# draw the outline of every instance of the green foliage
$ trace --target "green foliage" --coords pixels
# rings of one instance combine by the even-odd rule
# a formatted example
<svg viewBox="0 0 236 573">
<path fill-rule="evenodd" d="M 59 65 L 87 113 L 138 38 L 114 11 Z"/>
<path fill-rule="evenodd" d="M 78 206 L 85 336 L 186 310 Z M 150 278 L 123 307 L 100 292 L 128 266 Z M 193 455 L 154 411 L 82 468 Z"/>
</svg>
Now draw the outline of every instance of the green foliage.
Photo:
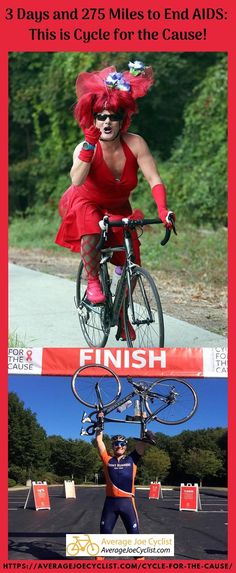
<svg viewBox="0 0 236 573">
<path fill-rule="evenodd" d="M 194 91 L 195 99 L 186 106 L 184 116 L 184 129 L 176 144 L 171 158 L 168 182 L 171 190 L 170 199 L 175 209 L 198 225 L 207 221 L 216 227 L 218 223 L 225 226 L 227 219 L 227 204 L 226 200 L 227 192 L 227 80 L 226 57 L 223 55 L 217 64 L 209 68 L 205 78 Z"/>
<path fill-rule="evenodd" d="M 89 479 L 93 479 L 95 473 L 100 469 L 101 463 L 97 451 L 94 446 L 81 440 L 67 440 L 59 436 L 51 436 L 48 438 L 49 452 L 50 450 L 49 459 L 50 466 L 53 472 L 59 476 L 66 474 L 74 477 L 77 481 L 79 483 L 84 481 L 85 476 Z"/>
<path fill-rule="evenodd" d="M 15 481 L 15 483 L 21 484 L 25 484 L 28 476 L 27 475 L 27 471 L 21 467 L 14 464 L 11 464 L 9 468 L 8 469 L 8 477 Z"/>
<path fill-rule="evenodd" d="M 60 221 L 57 211 L 48 211 L 41 207 L 37 207 L 34 213 L 32 213 L 27 216 L 19 215 L 13 218 L 9 228 L 9 233 L 11 244 L 11 246 L 16 247 L 26 248 L 30 246 L 30 248 L 48 248 L 62 252 L 61 248 L 57 246 L 54 242 L 56 234 Z"/>
<path fill-rule="evenodd" d="M 76 99 L 74 87 L 77 74 L 82 71 L 92 71 L 114 63 L 119 70 L 126 69 L 128 60 L 139 59 L 153 66 L 156 82 L 146 97 L 139 101 L 139 114 L 134 117 L 131 131 L 141 133 L 147 141 L 154 155 L 162 159 L 161 174 L 169 189 L 171 208 L 177 210 L 179 219 L 186 217 L 197 224 L 201 221 L 216 224 L 226 223 L 226 56 L 216 53 L 110 53 L 83 53 L 77 52 L 31 53 L 11 53 L 9 58 L 10 66 L 10 115 L 9 119 L 10 133 L 9 206 L 11 215 L 22 213 L 27 216 L 34 211 L 41 224 L 39 206 L 44 207 L 44 215 L 55 213 L 59 197 L 70 184 L 69 174 L 73 150 L 82 135 L 73 117 L 73 110 Z M 143 209 L 147 215 L 157 213 L 147 185 L 140 176 L 140 188 L 134 195 L 134 204 Z"/>
<path fill-rule="evenodd" d="M 47 463 L 48 459 L 48 451 L 46 433 L 42 427 L 37 422 L 35 414 L 32 413 L 30 409 L 25 409 L 23 404 L 15 393 L 9 393 L 9 466 L 11 467 L 18 466 L 28 474 L 33 467 L 37 469 L 44 467 Z M 10 477 L 14 478 L 12 473 Z M 24 482 L 26 476 L 24 474 Z"/>
<path fill-rule="evenodd" d="M 13 479 L 9 478 L 8 481 L 8 487 L 14 487 L 16 485 L 16 481 Z"/>
<path fill-rule="evenodd" d="M 36 481 L 46 481 L 48 485 L 58 484 L 63 483 L 64 480 L 63 480 L 58 476 L 54 473 L 49 471 L 43 471 L 40 476 L 39 478 L 38 476 Z"/>
<path fill-rule="evenodd" d="M 196 447 L 188 451 L 183 460 L 182 464 L 185 471 L 187 475 L 193 476 L 198 478 L 202 486 L 202 481 L 204 477 L 211 476 L 217 476 L 222 469 L 223 464 L 221 459 L 218 458 L 216 454 L 212 451 L 208 449 L 201 449 Z"/>
<path fill-rule="evenodd" d="M 171 464 L 170 458 L 168 453 L 161 449 L 156 447 L 152 447 L 147 451 L 145 453 L 143 462 L 144 468 L 144 473 L 145 477 L 149 482 L 157 479 L 163 481 L 164 481 L 169 471 Z"/>
</svg>

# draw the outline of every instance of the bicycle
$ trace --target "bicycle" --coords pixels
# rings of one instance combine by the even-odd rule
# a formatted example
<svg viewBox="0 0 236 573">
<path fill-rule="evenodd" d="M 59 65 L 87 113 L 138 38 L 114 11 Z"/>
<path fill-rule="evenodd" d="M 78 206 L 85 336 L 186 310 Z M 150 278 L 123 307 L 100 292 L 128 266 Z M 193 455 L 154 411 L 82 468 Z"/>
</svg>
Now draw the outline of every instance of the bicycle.
<svg viewBox="0 0 236 573">
<path fill-rule="evenodd" d="M 77 274 L 75 304 L 78 310 L 79 319 L 84 338 L 90 347 L 105 347 L 111 327 L 118 326 L 116 338 L 119 339 L 119 319 L 121 310 L 123 310 L 125 334 L 128 347 L 164 347 L 164 325 L 163 314 L 160 299 L 156 285 L 152 277 L 148 271 L 134 263 L 134 256 L 130 231 L 138 227 L 142 229 L 147 225 L 163 223 L 160 219 L 139 219 L 135 220 L 124 218 L 119 221 L 110 221 L 109 216 L 105 215 L 99 224 L 102 229 L 97 249 L 101 251 L 100 272 L 100 279 L 106 299 L 105 303 L 98 305 L 91 304 L 86 297 L 86 288 L 83 284 L 83 262 L 81 261 Z M 108 264 L 114 252 L 124 251 L 126 261 L 116 288 L 114 296 L 112 296 L 110 287 L 112 282 L 109 275 Z M 115 247 L 103 248 L 107 239 L 109 228 L 121 227 L 123 231 L 123 244 Z M 135 330 L 136 340 L 132 341 L 128 327 L 129 320 Z M 166 229 L 165 237 L 161 242 L 162 246 L 166 244 L 170 237 L 171 231 Z M 175 234 L 174 220 L 172 221 Z"/>
<path fill-rule="evenodd" d="M 96 556 L 99 552 L 99 546 L 95 543 L 91 541 L 90 535 L 84 534 L 80 536 L 74 535 L 75 542 L 69 543 L 67 547 L 67 553 L 71 556 L 77 556 L 80 551 L 84 551 L 87 550 L 88 555 L 92 556 Z"/>
<path fill-rule="evenodd" d="M 84 411 L 81 422 L 92 424 L 85 429 L 81 428 L 81 435 L 94 435 L 101 420 L 99 415 L 103 412 L 103 424 L 107 422 L 120 423 L 133 423 L 140 424 L 140 439 L 144 439 L 147 424 L 153 421 L 169 425 L 181 424 L 189 420 L 194 414 L 198 405 L 198 398 L 195 390 L 188 382 L 175 378 L 165 378 L 154 380 L 150 385 L 145 381 L 136 382 L 128 375 L 127 380 L 132 387 L 131 392 L 121 398 L 122 388 L 120 378 L 108 367 L 95 364 L 83 366 L 76 370 L 72 379 L 72 391 L 76 398 L 84 405 L 94 409 L 88 414 Z M 125 419 L 120 419 L 118 414 L 135 403 L 135 412 L 132 416 L 126 415 Z M 116 410 L 118 417 L 109 418 L 109 414 Z"/>
</svg>

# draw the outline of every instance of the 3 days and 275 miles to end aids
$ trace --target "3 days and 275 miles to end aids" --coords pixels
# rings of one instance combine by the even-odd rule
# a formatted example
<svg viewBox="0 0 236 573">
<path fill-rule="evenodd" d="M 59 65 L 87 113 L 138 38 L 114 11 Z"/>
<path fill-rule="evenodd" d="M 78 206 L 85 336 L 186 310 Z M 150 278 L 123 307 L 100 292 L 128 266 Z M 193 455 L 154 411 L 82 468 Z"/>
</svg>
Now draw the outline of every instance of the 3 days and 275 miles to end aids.
<svg viewBox="0 0 236 573">
<path fill-rule="evenodd" d="M 38 23 L 49 20 L 60 21 L 72 20 L 76 21 L 85 20 L 121 20 L 125 21 L 130 20 L 144 20 L 144 19 L 157 21 L 163 19 L 164 21 L 171 20 L 218 20 L 227 19 L 227 12 L 222 8 L 186 8 L 182 10 L 174 10 L 171 8 L 163 8 L 163 10 L 156 10 L 148 8 L 145 10 L 131 10 L 128 8 L 93 8 L 83 7 L 79 9 L 77 7 L 71 10 L 41 10 L 28 10 L 20 7 L 16 8 L 8 7 L 5 11 L 5 19 L 10 20 L 14 19 L 32 21 Z"/>
</svg>

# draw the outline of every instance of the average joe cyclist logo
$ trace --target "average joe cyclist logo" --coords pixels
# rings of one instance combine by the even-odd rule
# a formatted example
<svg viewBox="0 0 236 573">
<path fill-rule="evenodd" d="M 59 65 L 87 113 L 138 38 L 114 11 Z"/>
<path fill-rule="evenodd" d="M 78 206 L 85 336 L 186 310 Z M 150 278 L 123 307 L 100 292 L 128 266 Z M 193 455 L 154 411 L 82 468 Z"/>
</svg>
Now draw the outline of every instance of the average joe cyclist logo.
<svg viewBox="0 0 236 573">
<path fill-rule="evenodd" d="M 82 557 L 80 558 L 103 556 L 101 557 L 127 556 L 131 557 L 144 556 L 149 556 L 162 557 L 163 555 L 174 556 L 174 534 L 146 534 L 142 535 L 126 534 L 80 534 L 66 534 L 66 557 Z"/>
<path fill-rule="evenodd" d="M 91 540 L 91 536 L 87 534 L 81 534 L 77 535 L 66 535 L 66 556 L 77 556 L 81 553 L 86 552 L 86 555 L 91 556 L 97 556 L 100 549 L 99 545 L 98 545 Z M 67 543 L 67 538 L 72 538 L 73 540 Z"/>
</svg>

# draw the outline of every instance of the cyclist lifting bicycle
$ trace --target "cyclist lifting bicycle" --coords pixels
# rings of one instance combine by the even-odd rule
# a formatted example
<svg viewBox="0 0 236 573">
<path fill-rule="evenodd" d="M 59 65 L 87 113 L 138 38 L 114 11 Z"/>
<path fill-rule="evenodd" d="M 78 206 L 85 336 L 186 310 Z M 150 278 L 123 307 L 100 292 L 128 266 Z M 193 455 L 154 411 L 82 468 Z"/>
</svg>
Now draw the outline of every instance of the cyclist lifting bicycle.
<svg viewBox="0 0 236 573">
<path fill-rule="evenodd" d="M 147 430 L 147 424 L 154 421 L 169 425 L 184 423 L 192 417 L 197 409 L 198 401 L 197 395 L 193 387 L 186 381 L 175 378 L 155 380 L 150 383 L 143 380 L 135 382 L 130 376 L 126 379 L 131 388 L 131 392 L 122 396 L 122 384 L 117 374 L 108 367 L 97 364 L 80 366 L 74 373 L 71 384 L 73 394 L 80 403 L 93 410 L 87 414 L 85 411 L 82 416 L 82 423 L 91 424 L 87 429 L 81 428 L 81 435 L 91 436 L 95 434 L 98 449 L 103 465 L 106 483 L 106 497 L 102 513 L 100 525 L 100 534 L 111 533 L 120 515 L 128 534 L 140 533 L 137 513 L 134 500 L 134 484 L 139 460 L 144 453 L 148 445 L 155 445 L 155 437 L 153 433 Z M 119 434 L 111 438 L 113 455 L 108 454 L 103 438 L 104 423 L 130 423 L 140 425 L 140 433 L 135 450 L 127 454 L 127 440 L 124 435 Z M 109 417 L 114 412 L 120 414 L 135 403 L 135 416 L 128 416 L 124 419 Z"/>
<path fill-rule="evenodd" d="M 141 457 L 149 445 L 155 445 L 155 439 L 151 431 L 146 431 L 146 437 L 138 442 L 134 451 L 127 455 L 127 441 L 125 437 L 121 435 L 113 436 L 111 440 L 112 442 L 113 455 L 108 454 L 103 439 L 103 433 L 102 428 L 98 426 L 96 432 L 96 436 L 97 446 L 103 465 L 106 483 L 106 497 L 101 517 L 100 526 L 100 533 L 104 534 L 112 532 L 119 516 L 120 516 L 124 524 L 127 533 L 132 534 L 139 533 L 139 528 L 138 517 L 134 499 L 135 495 L 134 483 L 137 469 L 137 465 Z M 102 420 L 102 412 L 100 416 Z"/>
<path fill-rule="evenodd" d="M 137 172 L 140 168 L 152 191 L 158 210 L 158 215 L 165 226 L 171 228 L 175 216 L 167 207 L 165 189 L 148 146 L 141 136 L 127 132 L 133 113 L 137 112 L 136 100 L 145 95 L 153 83 L 152 67 L 146 67 L 140 62 L 129 63 L 129 70 L 118 74 L 114 65 L 101 71 L 89 73 L 85 72 L 79 74 L 76 84 L 77 102 L 75 109 L 75 116 L 85 135 L 85 141 L 76 146 L 74 153 L 71 174 L 72 184 L 62 197 L 59 204 L 59 211 L 62 217 L 62 222 L 56 237 L 56 243 L 75 252 L 81 252 L 84 267 L 86 272 L 87 285 L 86 298 L 93 305 L 104 303 L 106 296 L 102 290 L 99 275 L 100 254 L 96 247 L 100 233 L 99 222 L 107 213 L 114 222 L 122 217 L 133 218 L 141 218 L 133 214 L 129 200 L 130 194 L 137 184 Z M 127 340 L 127 331 L 131 341 L 136 338 L 135 330 L 128 319 L 125 327 L 124 322 L 124 308 L 119 310 L 119 339 Z M 107 247 L 113 247 L 121 242 L 122 228 L 109 228 Z M 135 227 L 131 232 L 135 263 L 140 265 L 139 241 Z M 125 260 L 124 251 L 113 252 L 111 263 L 123 267 Z"/>
</svg>

